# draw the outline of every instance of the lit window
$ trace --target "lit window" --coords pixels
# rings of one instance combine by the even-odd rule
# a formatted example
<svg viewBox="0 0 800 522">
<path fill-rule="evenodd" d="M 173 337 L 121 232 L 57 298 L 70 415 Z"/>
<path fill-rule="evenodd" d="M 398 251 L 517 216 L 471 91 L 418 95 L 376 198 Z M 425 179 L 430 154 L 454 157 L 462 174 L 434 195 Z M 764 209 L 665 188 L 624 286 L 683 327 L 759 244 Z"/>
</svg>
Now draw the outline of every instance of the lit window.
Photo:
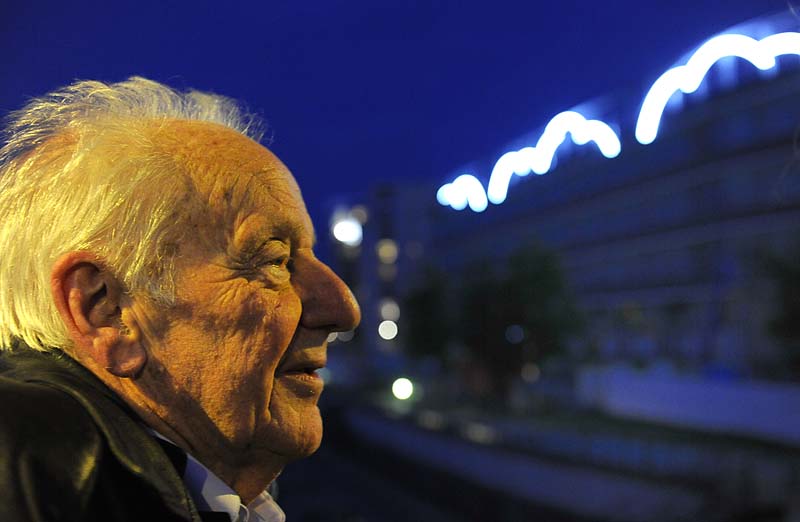
<svg viewBox="0 0 800 522">
<path fill-rule="evenodd" d="M 381 300 L 380 309 L 380 315 L 383 320 L 397 321 L 400 316 L 400 307 L 394 299 L 386 298 Z"/>
<path fill-rule="evenodd" d="M 381 239 L 376 246 L 376 252 L 381 263 L 387 264 L 391 264 L 395 263 L 398 257 L 398 248 L 396 242 L 391 239 Z"/>
</svg>

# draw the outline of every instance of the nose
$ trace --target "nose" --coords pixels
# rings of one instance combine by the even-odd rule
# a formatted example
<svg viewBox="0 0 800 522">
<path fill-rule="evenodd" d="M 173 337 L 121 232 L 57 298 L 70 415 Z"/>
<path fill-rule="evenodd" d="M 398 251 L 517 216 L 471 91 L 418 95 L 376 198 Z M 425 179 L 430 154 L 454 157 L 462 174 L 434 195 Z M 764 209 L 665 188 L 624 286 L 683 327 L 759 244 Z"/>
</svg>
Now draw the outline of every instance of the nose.
<svg viewBox="0 0 800 522">
<path fill-rule="evenodd" d="M 292 277 L 303 308 L 300 322 L 303 327 L 314 329 L 326 329 L 330 331 L 346 331 L 354 329 L 360 323 L 361 317 L 360 308 L 355 297 L 348 286 L 325 264 L 311 254 L 297 256 L 295 260 L 295 272 Z"/>
</svg>

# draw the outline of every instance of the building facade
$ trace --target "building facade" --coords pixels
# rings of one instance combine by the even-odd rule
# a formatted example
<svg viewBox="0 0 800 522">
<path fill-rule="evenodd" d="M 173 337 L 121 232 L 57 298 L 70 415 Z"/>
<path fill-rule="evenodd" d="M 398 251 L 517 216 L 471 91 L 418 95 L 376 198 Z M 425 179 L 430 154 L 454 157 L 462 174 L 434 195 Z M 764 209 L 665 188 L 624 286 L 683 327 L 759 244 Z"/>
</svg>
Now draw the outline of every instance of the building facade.
<svg viewBox="0 0 800 522">
<path fill-rule="evenodd" d="M 594 144 L 579 146 L 566 142 L 555 151 L 554 166 L 544 175 L 511 176 L 506 200 L 479 212 L 452 209 L 437 203 L 435 185 L 386 184 L 374 190 L 358 262 L 365 343 L 383 354 L 403 353 L 403 315 L 387 319 L 386 303 L 400 304 L 421 280 L 421 273 L 432 265 L 447 274 L 454 287 L 471 277 L 469 270 L 480 263 L 499 264 L 521 246 L 535 241 L 556 252 L 587 325 L 586 332 L 569 344 L 572 362 L 604 363 L 622 361 L 641 366 L 664 365 L 691 372 L 746 377 L 790 378 L 784 347 L 768 333 L 767 323 L 776 312 L 775 284 L 765 269 L 769 257 L 798 255 L 800 244 L 800 165 L 797 158 L 797 134 L 800 124 L 800 46 L 777 55 L 774 66 L 761 72 L 741 58 L 729 57 L 718 60 L 705 76 L 702 88 L 691 94 L 676 94 L 663 112 L 658 139 L 644 146 L 634 139 L 633 117 L 639 108 L 628 96 L 607 97 L 602 104 L 583 104 L 581 111 L 614 123 L 620 139 L 621 153 L 610 159 L 600 154 Z M 751 23 L 754 42 L 786 27 L 791 21 L 775 17 Z M 378 329 L 385 320 L 396 322 L 399 334 L 387 341 Z M 477 160 L 488 171 L 495 157 Z M 522 139 L 511 148 L 527 145 Z"/>
</svg>

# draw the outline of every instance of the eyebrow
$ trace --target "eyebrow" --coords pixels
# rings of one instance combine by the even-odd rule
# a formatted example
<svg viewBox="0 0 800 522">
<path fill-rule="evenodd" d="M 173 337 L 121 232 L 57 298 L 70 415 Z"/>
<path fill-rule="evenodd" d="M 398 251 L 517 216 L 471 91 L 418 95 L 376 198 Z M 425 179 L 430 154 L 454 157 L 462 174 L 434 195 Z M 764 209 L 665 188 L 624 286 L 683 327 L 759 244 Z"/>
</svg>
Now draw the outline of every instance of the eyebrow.
<svg viewBox="0 0 800 522">
<path fill-rule="evenodd" d="M 287 236 L 293 239 L 298 240 L 306 235 L 310 232 L 311 246 L 312 248 L 316 246 L 317 242 L 317 238 L 315 230 L 312 225 L 310 231 L 300 222 L 290 222 L 287 221 L 276 224 L 273 229 L 282 235 Z"/>
</svg>

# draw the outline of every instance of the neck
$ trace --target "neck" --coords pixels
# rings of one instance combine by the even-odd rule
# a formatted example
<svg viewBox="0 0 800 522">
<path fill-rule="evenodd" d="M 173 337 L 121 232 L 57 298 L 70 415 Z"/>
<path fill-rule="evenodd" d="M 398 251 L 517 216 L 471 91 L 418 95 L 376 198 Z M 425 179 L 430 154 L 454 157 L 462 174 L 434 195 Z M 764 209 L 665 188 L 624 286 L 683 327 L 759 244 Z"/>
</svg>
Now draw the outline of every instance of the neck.
<svg viewBox="0 0 800 522">
<path fill-rule="evenodd" d="M 245 505 L 264 491 L 278 476 L 287 462 L 286 458 L 275 454 L 265 455 L 251 455 L 249 451 L 234 448 L 226 438 L 221 434 L 216 426 L 209 426 L 202 422 L 190 423 L 184 427 L 181 423 L 173 421 L 167 412 L 161 412 L 151 407 L 142 407 L 135 403 L 128 402 L 147 425 L 169 439 L 209 469 L 236 492 Z"/>
<path fill-rule="evenodd" d="M 98 372 L 90 368 L 95 374 L 133 409 L 145 424 L 194 457 L 223 481 L 247 504 L 260 494 L 275 480 L 290 459 L 272 452 L 267 455 L 254 454 L 245 448 L 237 448 L 202 411 L 193 411 L 198 407 L 194 401 L 186 402 L 174 397 L 170 399 L 160 393 L 150 394 L 135 380 L 116 377 L 106 372 Z"/>
</svg>

